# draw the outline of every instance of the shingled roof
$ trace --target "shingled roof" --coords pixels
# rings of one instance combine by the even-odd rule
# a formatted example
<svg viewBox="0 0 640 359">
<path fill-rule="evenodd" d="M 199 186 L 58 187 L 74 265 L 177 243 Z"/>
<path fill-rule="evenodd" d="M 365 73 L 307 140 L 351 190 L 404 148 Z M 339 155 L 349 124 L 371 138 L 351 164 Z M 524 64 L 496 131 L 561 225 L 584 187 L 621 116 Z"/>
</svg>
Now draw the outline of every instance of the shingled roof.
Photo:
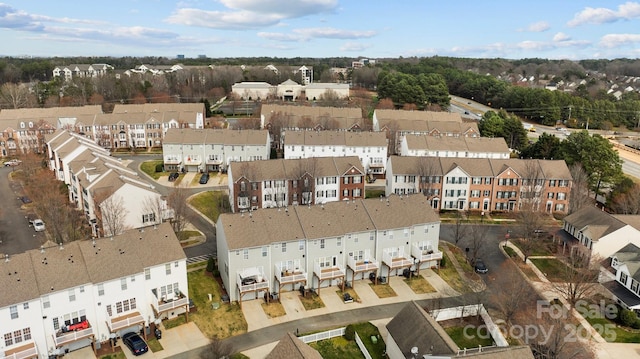
<svg viewBox="0 0 640 359">
<path fill-rule="evenodd" d="M 589 237 L 592 241 L 597 241 L 601 238 L 624 227 L 626 224 L 614 216 L 611 215 L 594 206 L 587 206 L 565 217 L 564 221 L 570 224 L 578 230 L 583 232 L 588 231 Z"/>
<path fill-rule="evenodd" d="M 323 359 L 319 352 L 300 340 L 293 333 L 289 332 L 283 336 L 273 350 L 264 358 L 267 359 Z"/>
</svg>

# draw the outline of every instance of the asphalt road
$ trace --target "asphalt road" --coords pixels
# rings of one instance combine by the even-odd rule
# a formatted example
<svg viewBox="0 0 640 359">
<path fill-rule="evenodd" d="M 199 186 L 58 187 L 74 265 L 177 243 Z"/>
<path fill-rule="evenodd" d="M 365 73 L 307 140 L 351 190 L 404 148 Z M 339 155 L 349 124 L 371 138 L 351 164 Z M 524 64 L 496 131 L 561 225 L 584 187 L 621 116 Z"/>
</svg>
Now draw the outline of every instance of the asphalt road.
<svg viewBox="0 0 640 359">
<path fill-rule="evenodd" d="M 45 232 L 35 232 L 33 228 L 29 226 L 28 221 L 26 217 L 27 211 L 22 207 L 23 203 L 19 198 L 23 195 L 22 188 L 18 182 L 8 180 L 9 176 L 14 168 L 1 166 L 0 169 L 0 202 L 2 206 L 0 209 L 0 253 L 11 255 L 22 253 L 28 250 L 39 248 L 46 240 Z"/>
</svg>

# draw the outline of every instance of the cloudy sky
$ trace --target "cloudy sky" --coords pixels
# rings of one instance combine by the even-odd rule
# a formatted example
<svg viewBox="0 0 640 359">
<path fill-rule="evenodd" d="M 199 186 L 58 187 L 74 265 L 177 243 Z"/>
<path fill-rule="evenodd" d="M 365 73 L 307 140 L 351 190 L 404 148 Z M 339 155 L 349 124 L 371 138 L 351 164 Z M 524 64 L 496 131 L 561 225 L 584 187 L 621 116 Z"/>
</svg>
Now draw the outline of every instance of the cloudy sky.
<svg viewBox="0 0 640 359">
<path fill-rule="evenodd" d="M 181 1 L 149 0 L 72 1 L 59 0 L 0 0 L 0 56 L 158 56 L 175 57 L 178 53 L 192 58 L 202 54 L 211 57 L 343 57 L 389 57 L 430 56 L 530 58 L 570 59 L 640 57 L 640 1 L 592 0 L 489 0 L 485 1 L 457 0 L 442 1 L 432 0 L 188 0 Z"/>
</svg>

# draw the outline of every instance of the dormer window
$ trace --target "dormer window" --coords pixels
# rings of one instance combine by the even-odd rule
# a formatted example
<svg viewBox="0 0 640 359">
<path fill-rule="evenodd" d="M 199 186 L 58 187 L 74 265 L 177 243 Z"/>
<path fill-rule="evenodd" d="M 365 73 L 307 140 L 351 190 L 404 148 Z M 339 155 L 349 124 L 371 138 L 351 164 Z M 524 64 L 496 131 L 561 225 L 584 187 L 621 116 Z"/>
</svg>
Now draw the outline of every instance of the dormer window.
<svg viewBox="0 0 640 359">
<path fill-rule="evenodd" d="M 33 128 L 34 125 L 33 122 L 29 122 L 28 126 L 30 127 L 28 128 Z"/>
<path fill-rule="evenodd" d="M 23 122 L 20 123 L 20 128 L 25 128 L 25 123 Z"/>
</svg>

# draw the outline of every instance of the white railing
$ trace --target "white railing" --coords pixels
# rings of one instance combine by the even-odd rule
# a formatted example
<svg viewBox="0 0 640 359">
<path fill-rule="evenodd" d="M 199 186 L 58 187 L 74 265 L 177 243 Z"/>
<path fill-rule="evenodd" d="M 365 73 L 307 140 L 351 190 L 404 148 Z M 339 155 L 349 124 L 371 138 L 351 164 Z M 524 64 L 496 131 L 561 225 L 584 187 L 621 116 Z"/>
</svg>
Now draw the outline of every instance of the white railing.
<svg viewBox="0 0 640 359">
<path fill-rule="evenodd" d="M 336 337 L 343 336 L 345 333 L 346 327 L 341 327 L 343 328 L 339 328 L 319 333 L 310 334 L 299 338 L 302 342 L 307 344 L 312 342 L 316 342 L 321 340 L 330 339 Z"/>
<path fill-rule="evenodd" d="M 88 328 L 81 330 L 68 332 L 60 336 L 56 336 L 54 339 L 56 347 L 59 347 L 65 344 L 89 337 L 93 335 L 93 328 Z"/>
<path fill-rule="evenodd" d="M 401 252 L 395 257 L 392 256 L 392 253 L 388 252 L 383 252 L 383 262 L 387 265 L 392 269 L 411 266 L 414 262 L 409 258 L 405 258 L 403 253 Z"/>
<path fill-rule="evenodd" d="M 242 270 L 237 272 L 237 284 L 239 289 L 241 293 L 244 292 L 255 291 L 269 288 L 269 281 L 266 277 L 264 273 L 263 267 L 254 267 L 250 268 L 246 268 Z"/>
<path fill-rule="evenodd" d="M 363 342 L 357 333 L 356 331 L 355 336 L 355 340 L 360 350 L 366 359 L 372 359 L 372 356 L 371 356 Z"/>
<path fill-rule="evenodd" d="M 144 319 L 139 313 L 133 316 L 121 319 L 115 318 L 116 320 L 109 318 L 109 326 L 111 331 L 115 331 L 129 327 L 138 324 L 144 323 Z"/>
<path fill-rule="evenodd" d="M 356 272 L 359 272 L 372 270 L 376 270 L 380 267 L 375 259 L 376 258 L 366 257 L 366 259 L 361 259 L 357 260 L 353 257 L 348 257 L 348 266 Z"/>
<path fill-rule="evenodd" d="M 433 250 L 421 249 L 414 243 L 411 250 L 411 255 L 415 258 L 422 262 L 442 259 L 442 252 L 438 251 L 437 249 Z"/>
<path fill-rule="evenodd" d="M 32 343 L 30 347 L 20 351 L 14 352 L 10 354 L 4 354 L 3 359 L 23 359 L 32 358 L 39 355 L 38 354 L 37 347 L 36 348 L 35 343 Z"/>
<path fill-rule="evenodd" d="M 331 279 L 341 277 L 343 277 L 345 274 L 344 268 L 338 265 L 329 267 L 321 267 L 317 261 L 314 265 L 314 271 L 320 280 Z"/>
<path fill-rule="evenodd" d="M 184 162 L 185 164 L 190 165 L 198 165 L 202 163 L 202 160 L 199 158 L 187 158 Z"/>
<path fill-rule="evenodd" d="M 176 299 L 166 302 L 160 302 L 157 306 L 157 311 L 159 312 L 163 312 L 188 305 L 188 298 L 184 297 L 185 298 Z"/>
<path fill-rule="evenodd" d="M 277 279 L 280 284 L 284 284 L 305 281 L 307 280 L 307 274 L 301 267 L 299 261 L 295 261 L 292 269 L 287 266 L 282 266 L 279 264 L 275 264 L 275 275 Z"/>
<path fill-rule="evenodd" d="M 164 163 L 167 164 L 179 164 L 181 162 L 180 159 L 171 157 L 168 157 L 164 159 Z"/>
</svg>

